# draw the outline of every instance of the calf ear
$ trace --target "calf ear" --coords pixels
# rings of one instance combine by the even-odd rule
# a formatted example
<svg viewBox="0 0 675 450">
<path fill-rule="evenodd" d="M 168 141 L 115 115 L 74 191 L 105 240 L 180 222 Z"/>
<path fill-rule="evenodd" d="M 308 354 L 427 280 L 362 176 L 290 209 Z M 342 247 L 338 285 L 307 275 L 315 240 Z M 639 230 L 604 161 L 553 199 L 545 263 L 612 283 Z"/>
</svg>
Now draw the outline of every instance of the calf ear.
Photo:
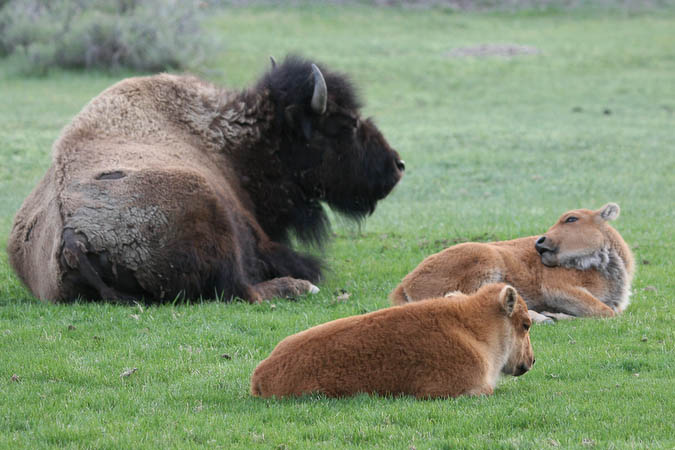
<svg viewBox="0 0 675 450">
<path fill-rule="evenodd" d="M 505 312 L 507 316 L 511 317 L 514 312 L 517 300 L 517 293 L 515 289 L 511 286 L 507 285 L 501 291 L 499 295 L 499 301 Z"/>
<path fill-rule="evenodd" d="M 599 210 L 599 214 L 602 219 L 606 221 L 610 221 L 614 220 L 619 216 L 620 210 L 619 205 L 615 203 L 608 203 Z"/>
</svg>

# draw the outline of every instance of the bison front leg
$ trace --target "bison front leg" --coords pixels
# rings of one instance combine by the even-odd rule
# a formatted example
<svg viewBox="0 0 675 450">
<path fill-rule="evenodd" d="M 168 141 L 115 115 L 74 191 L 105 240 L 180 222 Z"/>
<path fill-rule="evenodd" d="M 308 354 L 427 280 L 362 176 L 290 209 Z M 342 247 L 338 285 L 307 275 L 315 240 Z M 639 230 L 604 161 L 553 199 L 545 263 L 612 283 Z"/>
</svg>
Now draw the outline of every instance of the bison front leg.
<svg viewBox="0 0 675 450">
<path fill-rule="evenodd" d="M 251 302 L 258 302 L 275 298 L 294 298 L 308 293 L 315 294 L 319 292 L 319 288 L 307 280 L 298 279 L 290 277 L 281 277 L 265 281 L 251 286 L 251 290 L 256 294 L 256 298 Z"/>
<path fill-rule="evenodd" d="M 319 281 L 321 275 L 320 262 L 312 256 L 300 254 L 282 244 L 270 241 L 265 238 L 259 244 L 257 250 L 257 259 L 261 264 L 262 277 L 258 278 L 263 280 L 249 287 L 251 294 L 248 300 L 253 303 L 274 298 L 294 298 L 308 293 L 314 294 L 319 292 L 319 288 L 312 283 Z"/>
</svg>

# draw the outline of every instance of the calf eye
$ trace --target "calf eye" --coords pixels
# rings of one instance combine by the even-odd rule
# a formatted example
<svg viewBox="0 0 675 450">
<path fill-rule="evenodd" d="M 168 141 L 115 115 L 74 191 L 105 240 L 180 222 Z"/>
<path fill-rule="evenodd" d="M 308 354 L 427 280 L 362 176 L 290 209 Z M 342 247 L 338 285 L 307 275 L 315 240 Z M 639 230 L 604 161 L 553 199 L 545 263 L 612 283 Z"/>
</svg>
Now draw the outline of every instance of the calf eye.
<svg viewBox="0 0 675 450">
<path fill-rule="evenodd" d="M 565 220 L 565 223 L 572 223 L 577 221 L 578 219 L 577 217 L 571 216 Z"/>
<path fill-rule="evenodd" d="M 524 323 L 523 326 L 524 330 L 527 331 L 530 329 L 530 324 Z"/>
</svg>

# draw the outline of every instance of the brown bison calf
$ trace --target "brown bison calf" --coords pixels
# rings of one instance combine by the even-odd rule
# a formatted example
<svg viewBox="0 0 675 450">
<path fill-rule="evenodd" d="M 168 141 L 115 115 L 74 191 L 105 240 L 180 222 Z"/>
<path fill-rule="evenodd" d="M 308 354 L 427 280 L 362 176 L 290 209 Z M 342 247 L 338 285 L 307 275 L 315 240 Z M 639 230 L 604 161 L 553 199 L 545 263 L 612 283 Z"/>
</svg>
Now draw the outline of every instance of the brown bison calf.
<svg viewBox="0 0 675 450">
<path fill-rule="evenodd" d="M 459 295 L 451 299 L 439 298 L 424 302 L 388 308 L 367 314 L 340 319 L 320 325 L 288 337 L 279 343 L 270 356 L 259 364 L 252 376 L 251 391 L 254 396 L 269 397 L 295 396 L 317 392 L 333 397 L 365 393 L 413 395 L 420 398 L 492 394 L 500 372 L 518 376 L 528 371 L 534 362 L 529 333 L 531 323 L 526 304 L 513 287 L 501 283 L 484 287 L 472 296 Z"/>
<path fill-rule="evenodd" d="M 595 211 L 581 209 L 567 212 L 541 237 L 535 236 L 500 242 L 459 244 L 428 257 L 412 272 L 405 277 L 390 296 L 392 303 L 401 304 L 440 296 L 453 291 L 473 293 L 486 283 L 505 282 L 514 286 L 526 301 L 532 318 L 536 321 L 550 320 L 547 316 L 558 318 L 573 316 L 613 316 L 627 307 L 634 267 L 631 251 L 618 232 L 606 223 L 617 218 L 620 210 L 618 204 L 610 203 Z"/>
</svg>

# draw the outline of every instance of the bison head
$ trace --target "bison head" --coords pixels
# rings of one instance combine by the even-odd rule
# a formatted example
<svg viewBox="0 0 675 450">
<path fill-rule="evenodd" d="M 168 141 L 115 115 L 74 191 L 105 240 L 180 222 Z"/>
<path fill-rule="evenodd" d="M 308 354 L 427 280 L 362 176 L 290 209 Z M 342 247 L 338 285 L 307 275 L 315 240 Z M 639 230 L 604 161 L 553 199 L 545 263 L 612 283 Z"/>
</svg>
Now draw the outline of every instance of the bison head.
<svg viewBox="0 0 675 450">
<path fill-rule="evenodd" d="M 263 88 L 268 89 L 275 104 L 278 123 L 282 134 L 279 156 L 284 172 L 291 173 L 297 184 L 303 189 L 303 197 L 308 200 L 323 201 L 338 211 L 354 218 L 360 218 L 374 211 L 377 201 L 385 197 L 402 177 L 405 166 L 396 151 L 390 147 L 371 119 L 363 119 L 360 114 L 360 104 L 353 86 L 346 76 L 322 69 L 316 65 L 297 57 L 290 56 L 282 63 L 273 67 L 263 80 Z"/>
</svg>

